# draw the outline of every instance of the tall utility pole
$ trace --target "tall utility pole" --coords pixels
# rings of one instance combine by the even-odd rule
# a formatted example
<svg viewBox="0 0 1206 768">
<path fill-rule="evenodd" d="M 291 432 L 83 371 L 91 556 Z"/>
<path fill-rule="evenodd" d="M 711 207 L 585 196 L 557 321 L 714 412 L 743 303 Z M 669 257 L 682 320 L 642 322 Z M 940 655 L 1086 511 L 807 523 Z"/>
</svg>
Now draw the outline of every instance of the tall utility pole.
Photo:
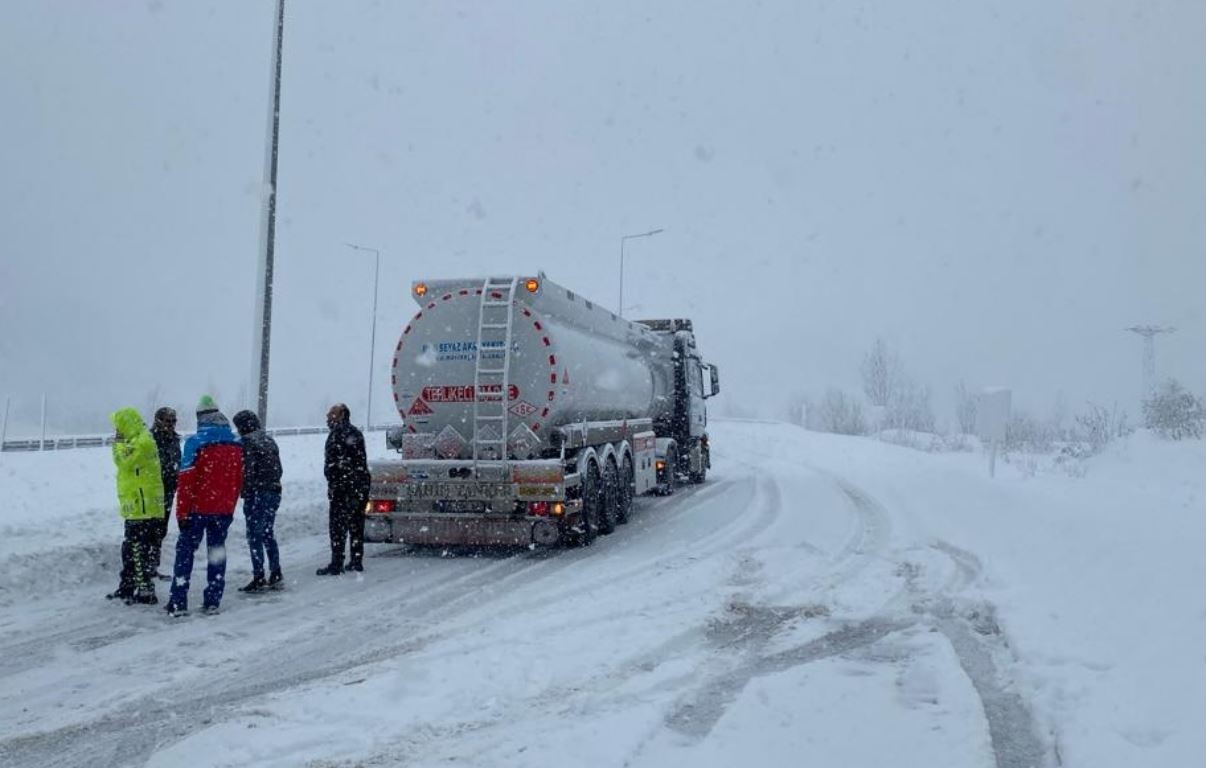
<svg viewBox="0 0 1206 768">
<path fill-rule="evenodd" d="M 624 312 L 623 294 L 624 290 L 624 269 L 625 247 L 626 241 L 631 239 L 651 237 L 664 231 L 661 227 L 647 232 L 622 236 L 620 241 L 621 245 L 620 250 L 620 285 L 618 315 L 623 318 Z"/>
<path fill-rule="evenodd" d="M 345 242 L 347 247 L 364 252 L 372 252 L 375 256 L 375 266 L 373 286 L 372 315 L 372 321 L 370 343 L 370 356 L 368 382 L 368 393 L 365 420 L 365 433 L 371 429 L 371 410 L 373 386 L 373 375 L 375 355 L 375 338 L 377 314 L 378 283 L 379 279 L 380 253 L 378 249 Z"/>
<path fill-rule="evenodd" d="M 1154 393 L 1157 385 L 1156 376 L 1154 341 L 1156 335 L 1175 332 L 1176 328 L 1148 325 L 1146 326 L 1133 326 L 1124 330 L 1137 334 L 1144 338 L 1144 345 L 1142 362 L 1143 386 L 1143 400 L 1149 399 Z"/>
<path fill-rule="evenodd" d="M 277 0 L 274 29 L 270 110 L 268 124 L 268 137 L 265 168 L 265 189 L 261 225 L 261 243 L 256 296 L 256 315 L 261 327 L 253 342 L 252 378 L 258 392 L 257 413 L 262 424 L 267 426 L 268 394 L 275 237 L 282 58 L 285 0 Z"/>
</svg>

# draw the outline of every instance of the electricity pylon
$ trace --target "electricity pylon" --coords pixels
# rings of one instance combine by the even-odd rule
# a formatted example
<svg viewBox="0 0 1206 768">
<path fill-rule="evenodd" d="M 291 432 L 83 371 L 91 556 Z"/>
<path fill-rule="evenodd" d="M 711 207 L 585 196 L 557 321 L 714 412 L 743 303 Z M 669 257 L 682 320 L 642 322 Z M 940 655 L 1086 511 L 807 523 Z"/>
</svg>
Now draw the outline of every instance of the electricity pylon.
<svg viewBox="0 0 1206 768">
<path fill-rule="evenodd" d="M 1143 400 L 1147 400 L 1154 394 L 1156 386 L 1156 375 L 1154 341 L 1156 335 L 1175 332 L 1177 328 L 1151 325 L 1135 326 L 1123 329 L 1143 337 L 1144 343 L 1142 363 L 1143 383 Z"/>
</svg>

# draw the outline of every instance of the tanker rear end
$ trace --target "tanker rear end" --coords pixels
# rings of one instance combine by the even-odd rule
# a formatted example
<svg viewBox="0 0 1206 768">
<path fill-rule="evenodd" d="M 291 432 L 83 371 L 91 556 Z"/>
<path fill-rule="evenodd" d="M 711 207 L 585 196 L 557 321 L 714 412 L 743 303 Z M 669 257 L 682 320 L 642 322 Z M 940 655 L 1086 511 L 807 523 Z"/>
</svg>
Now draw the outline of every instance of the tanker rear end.
<svg viewBox="0 0 1206 768">
<path fill-rule="evenodd" d="M 421 308 L 402 333 L 393 359 L 392 388 L 403 426 L 390 432 L 389 442 L 402 459 L 373 463 L 373 486 L 366 527 L 367 540 L 423 544 L 550 545 L 570 540 L 585 542 L 627 520 L 634 495 L 673 488 L 683 451 L 673 437 L 657 433 L 681 422 L 685 363 L 682 333 L 627 321 L 541 276 L 416 282 L 411 292 Z"/>
</svg>

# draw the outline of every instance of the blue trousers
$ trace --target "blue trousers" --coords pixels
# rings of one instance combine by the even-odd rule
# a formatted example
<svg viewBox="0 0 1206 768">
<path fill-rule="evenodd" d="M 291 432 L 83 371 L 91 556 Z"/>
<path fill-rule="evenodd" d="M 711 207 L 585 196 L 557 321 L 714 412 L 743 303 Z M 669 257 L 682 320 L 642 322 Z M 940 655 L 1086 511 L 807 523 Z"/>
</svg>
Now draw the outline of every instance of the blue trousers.
<svg viewBox="0 0 1206 768">
<path fill-rule="evenodd" d="M 232 516 L 193 514 L 180 530 L 176 548 L 174 573 L 170 601 L 179 609 L 187 609 L 188 593 L 195 552 L 204 536 L 207 543 L 207 585 L 203 594 L 205 606 L 219 607 L 224 590 L 226 563 L 225 541 Z"/>
<path fill-rule="evenodd" d="M 281 494 L 260 491 L 251 493 L 244 501 L 243 507 L 246 523 L 247 537 L 254 576 L 262 579 L 264 575 L 264 555 L 266 551 L 270 572 L 280 572 L 279 551 L 274 535 L 274 527 L 275 517 L 281 501 Z"/>
</svg>

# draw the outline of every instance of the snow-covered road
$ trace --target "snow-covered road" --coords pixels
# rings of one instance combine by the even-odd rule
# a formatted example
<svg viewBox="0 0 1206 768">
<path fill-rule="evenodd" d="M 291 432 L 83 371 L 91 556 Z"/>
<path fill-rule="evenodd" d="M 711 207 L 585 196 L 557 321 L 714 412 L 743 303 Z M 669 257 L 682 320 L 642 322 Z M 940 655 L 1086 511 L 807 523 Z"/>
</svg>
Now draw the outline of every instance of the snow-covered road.
<svg viewBox="0 0 1206 768">
<path fill-rule="evenodd" d="M 1042 623 L 1059 610 L 1060 584 L 1059 560 L 1046 554 L 1078 544 L 1050 541 L 1061 526 L 1075 529 L 1080 512 L 1051 520 L 1043 503 L 1091 486 L 1087 479 L 1010 479 L 990 485 L 973 456 L 931 456 L 869 441 L 819 436 L 783 425 L 724 422 L 713 427 L 716 466 L 707 483 L 669 498 L 642 500 L 631 523 L 587 549 L 466 556 L 371 545 L 365 574 L 324 580 L 312 575 L 326 548 L 319 440 L 283 440 L 287 485 L 280 529 L 288 590 L 254 598 L 228 590 L 221 616 L 170 621 L 157 609 L 113 605 L 100 598 L 113 580 L 119 529 L 107 499 L 102 452 L 88 481 L 95 509 L 57 510 L 46 518 L 73 526 L 56 541 L 29 520 L 4 516 L 0 573 L 0 764 L 7 766 L 130 765 L 474 765 L 478 766 L 925 765 L 933 766 L 1176 765 L 1202 747 L 1202 736 L 1173 717 L 1151 727 L 1148 709 L 1115 723 L 1102 706 L 1146 659 L 1126 649 L 1127 633 L 1082 647 L 1058 647 L 1079 632 L 1049 633 Z M 61 486 L 37 481 L 37 469 L 59 456 L 3 456 L 0 485 L 29 515 Z M 1191 636 L 1166 648 L 1192 682 L 1181 690 L 1183 706 L 1203 703 L 1201 650 L 1206 613 L 1200 596 L 1183 623 Z M 1179 563 L 1172 579 L 1200 576 L 1191 538 L 1162 552 Z M 229 541 L 231 586 L 248 576 L 240 519 Z M 1106 558 L 1127 548 L 1141 562 L 1127 528 L 1103 537 Z M 1081 607 L 1095 589 L 1071 587 L 1067 599 Z M 1156 695 L 1136 687 L 1133 701 L 1156 706 Z M 58 570 L 37 579 L 39 558 Z M 1110 670 L 1126 672 L 1110 689 Z"/>
</svg>

